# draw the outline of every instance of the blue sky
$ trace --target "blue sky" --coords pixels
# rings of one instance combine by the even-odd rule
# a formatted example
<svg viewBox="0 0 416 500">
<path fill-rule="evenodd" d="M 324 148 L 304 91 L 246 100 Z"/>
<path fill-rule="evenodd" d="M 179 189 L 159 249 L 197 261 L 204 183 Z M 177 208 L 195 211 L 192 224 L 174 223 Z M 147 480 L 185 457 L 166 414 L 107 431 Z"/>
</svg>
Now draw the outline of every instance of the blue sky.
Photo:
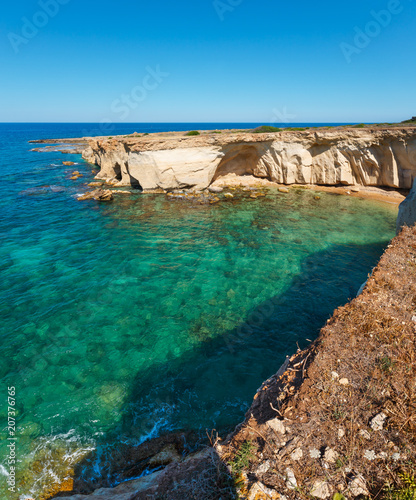
<svg viewBox="0 0 416 500">
<path fill-rule="evenodd" d="M 411 0 L 328 2 L 289 2 L 249 0 L 166 0 L 147 2 L 120 0 L 94 2 L 86 0 L 22 0 L 3 4 L 0 22 L 0 121 L 125 122 L 373 122 L 402 120 L 416 115 L 416 36 L 416 3 Z"/>
</svg>

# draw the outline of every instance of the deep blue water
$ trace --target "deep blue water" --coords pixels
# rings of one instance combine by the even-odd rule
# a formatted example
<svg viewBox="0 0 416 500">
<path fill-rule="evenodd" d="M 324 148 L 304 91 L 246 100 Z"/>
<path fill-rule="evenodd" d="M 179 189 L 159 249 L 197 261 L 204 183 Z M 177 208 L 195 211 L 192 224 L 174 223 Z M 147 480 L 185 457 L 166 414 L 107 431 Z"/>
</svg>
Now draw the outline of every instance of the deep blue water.
<svg viewBox="0 0 416 500">
<path fill-rule="evenodd" d="M 380 203 L 322 193 L 294 188 L 288 196 L 271 190 L 266 197 L 253 200 L 244 193 L 218 205 L 198 206 L 166 199 L 164 195 L 144 195 L 137 193 L 107 204 L 77 201 L 77 196 L 93 178 L 93 167 L 76 155 L 31 152 L 30 139 L 77 137 L 100 126 L 95 124 L 0 124 L 0 265 L 2 279 L 0 283 L 1 349 L 0 373 L 2 392 L 0 420 L 7 423 L 7 387 L 16 386 L 20 494 L 36 493 L 67 476 L 75 463 L 95 449 L 108 450 L 122 441 L 134 444 L 166 431 L 184 428 L 202 432 L 207 428 L 226 432 L 242 419 L 259 384 L 277 370 L 286 357 L 314 337 L 335 308 L 354 296 L 394 233 L 396 209 Z M 117 124 L 110 134 L 217 128 L 251 128 L 259 124 Z M 7 426 L 1 425 L 0 495 L 15 499 L 5 490 Z M 89 478 L 103 473 L 99 462 L 86 468 Z M 74 169 L 84 175 L 76 181 L 69 180 Z M 75 167 L 62 166 L 64 160 L 76 161 Z"/>
</svg>

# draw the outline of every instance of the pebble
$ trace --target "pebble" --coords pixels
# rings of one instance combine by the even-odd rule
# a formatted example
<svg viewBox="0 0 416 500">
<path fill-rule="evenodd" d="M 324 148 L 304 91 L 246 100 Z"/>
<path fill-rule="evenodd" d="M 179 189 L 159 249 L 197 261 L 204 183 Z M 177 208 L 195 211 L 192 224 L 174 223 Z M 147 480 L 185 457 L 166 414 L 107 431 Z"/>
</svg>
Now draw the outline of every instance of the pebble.
<svg viewBox="0 0 416 500">
<path fill-rule="evenodd" d="M 351 493 L 353 497 L 361 496 L 367 496 L 369 495 L 364 478 L 361 475 L 354 478 L 349 482 L 348 486 Z"/>
<path fill-rule="evenodd" d="M 387 415 L 382 412 L 381 412 L 373 418 L 370 422 L 370 427 L 375 431 L 379 431 L 383 429 L 384 424 L 387 417 Z"/>
<path fill-rule="evenodd" d="M 303 457 L 303 453 L 302 449 L 298 448 L 292 452 L 290 456 L 293 461 L 298 461 Z"/>
<path fill-rule="evenodd" d="M 339 374 L 337 372 L 333 371 L 332 370 L 331 377 L 332 375 L 332 380 L 340 379 L 339 378 Z"/>
<path fill-rule="evenodd" d="M 321 480 L 316 480 L 314 484 L 311 491 L 311 495 L 322 500 L 324 500 L 330 496 L 331 494 L 331 490 L 329 485 L 327 481 Z"/>
<path fill-rule="evenodd" d="M 339 428 L 341 429 L 338 429 L 338 438 L 341 439 L 345 436 L 345 430 L 343 428 Z"/>
<path fill-rule="evenodd" d="M 266 498 L 269 500 L 275 500 L 282 499 L 282 496 L 274 490 L 267 487 L 261 482 L 256 482 L 251 488 L 249 493 L 248 500 L 257 500 L 260 498 Z"/>
<path fill-rule="evenodd" d="M 371 440 L 371 436 L 369 432 L 367 430 L 363 429 L 359 431 L 359 433 L 364 439 Z"/>
<path fill-rule="evenodd" d="M 282 421 L 277 418 L 268 421 L 267 424 L 270 428 L 276 432 L 281 434 L 285 434 L 286 430 L 284 425 Z"/>
<path fill-rule="evenodd" d="M 222 193 L 224 189 L 222 187 L 216 186 L 211 186 L 207 189 L 212 193 Z"/>
<path fill-rule="evenodd" d="M 258 467 L 257 468 L 255 471 L 256 475 L 259 474 L 263 474 L 267 472 L 271 467 L 271 465 L 270 460 L 267 460 Z"/>
<path fill-rule="evenodd" d="M 349 384 L 349 380 L 347 378 L 343 378 L 339 380 L 339 383 L 344 386 L 350 385 Z"/>
<path fill-rule="evenodd" d="M 289 193 L 289 189 L 284 187 L 282 187 L 277 190 L 281 193 Z"/>
<path fill-rule="evenodd" d="M 338 454 L 335 450 L 328 448 L 325 451 L 324 456 L 323 458 L 325 462 L 329 463 L 334 464 L 339 455 Z"/>
<path fill-rule="evenodd" d="M 293 471 L 292 470 L 288 468 L 287 470 L 286 468 L 286 487 L 291 490 L 295 490 L 297 487 L 297 481 Z"/>
</svg>

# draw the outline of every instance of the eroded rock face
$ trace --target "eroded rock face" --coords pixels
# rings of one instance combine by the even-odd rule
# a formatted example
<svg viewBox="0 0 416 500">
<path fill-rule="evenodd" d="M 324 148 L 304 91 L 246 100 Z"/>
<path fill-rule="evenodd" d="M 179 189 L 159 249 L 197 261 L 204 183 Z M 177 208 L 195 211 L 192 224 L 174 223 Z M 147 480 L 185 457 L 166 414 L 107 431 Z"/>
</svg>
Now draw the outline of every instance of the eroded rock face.
<svg viewBox="0 0 416 500">
<path fill-rule="evenodd" d="M 282 184 L 300 184 L 384 186 L 410 189 L 416 174 L 416 129 L 377 130 L 365 129 L 291 133 L 285 132 L 274 134 L 255 134 L 247 133 L 213 136 L 163 138 L 159 137 L 133 138 L 91 139 L 89 143 L 88 159 L 102 167 L 97 179 L 117 179 L 119 185 L 139 185 L 144 189 L 173 189 L 194 187 L 204 189 L 217 179 L 231 173 L 238 175 L 252 175 Z"/>
<path fill-rule="evenodd" d="M 416 178 L 415 180 L 412 189 L 407 198 L 400 204 L 396 227 L 396 233 L 398 234 L 401 230 L 403 226 L 413 226 L 416 222 Z"/>
</svg>

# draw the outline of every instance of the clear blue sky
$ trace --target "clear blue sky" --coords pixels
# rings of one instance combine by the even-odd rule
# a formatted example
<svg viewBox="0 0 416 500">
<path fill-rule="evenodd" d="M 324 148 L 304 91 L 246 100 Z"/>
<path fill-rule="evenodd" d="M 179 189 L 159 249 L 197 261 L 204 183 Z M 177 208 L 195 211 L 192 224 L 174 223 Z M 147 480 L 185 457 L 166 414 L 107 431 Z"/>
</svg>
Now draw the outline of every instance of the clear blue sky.
<svg viewBox="0 0 416 500">
<path fill-rule="evenodd" d="M 115 122 L 222 122 L 228 121 L 255 122 L 369 122 L 403 120 L 416 114 L 416 3 L 411 0 L 375 1 L 351 0 L 347 2 L 320 1 L 198 0 L 109 1 L 67 0 L 49 0 L 49 15 L 39 1 L 4 2 L 0 19 L 0 121 L 76 121 L 96 122 L 107 120 Z M 372 34 L 355 41 L 356 28 Z M 382 10 L 391 12 L 376 18 L 373 14 Z M 28 28 L 27 21 L 38 24 Z"/>
</svg>

